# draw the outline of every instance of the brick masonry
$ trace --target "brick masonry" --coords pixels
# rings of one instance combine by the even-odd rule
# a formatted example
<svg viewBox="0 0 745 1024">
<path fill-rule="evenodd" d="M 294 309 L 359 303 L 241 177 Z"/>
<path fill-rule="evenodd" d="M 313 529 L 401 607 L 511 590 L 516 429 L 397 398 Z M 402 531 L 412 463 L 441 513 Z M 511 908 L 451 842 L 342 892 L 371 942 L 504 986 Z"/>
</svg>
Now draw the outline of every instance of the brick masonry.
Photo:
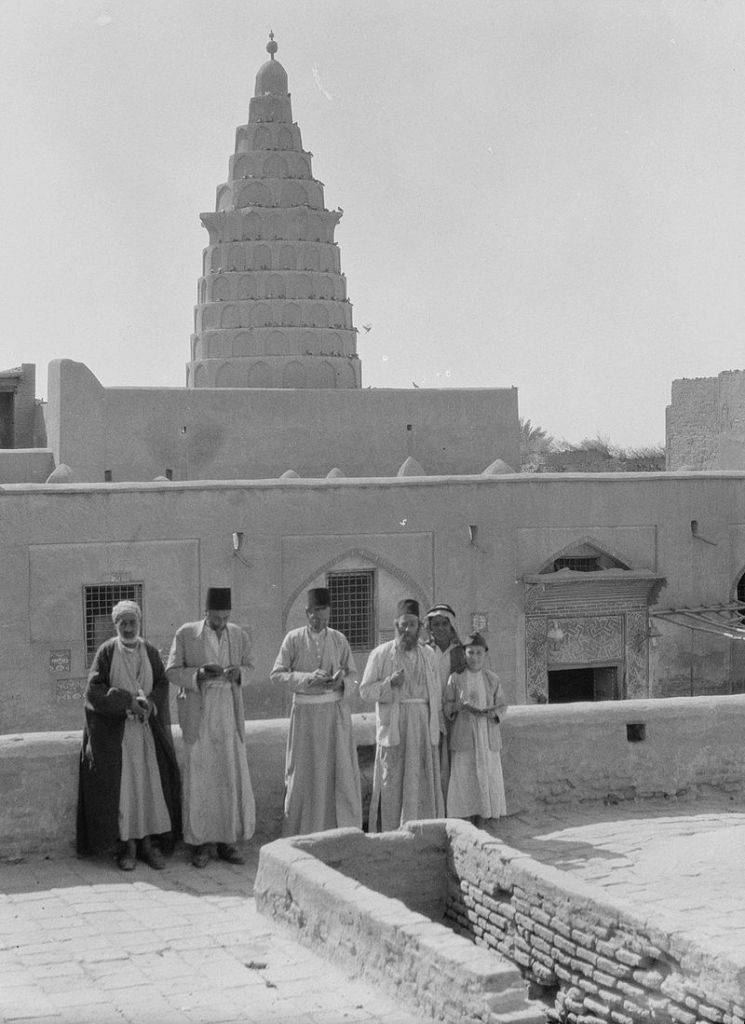
<svg viewBox="0 0 745 1024">
<path fill-rule="evenodd" d="M 583 880 L 539 862 L 463 821 L 412 822 L 399 832 L 370 836 L 348 829 L 273 843 L 262 850 L 255 892 L 259 910 L 292 926 L 296 937 L 370 980 L 378 981 L 434 1020 L 578 1024 L 745 1024 L 745 993 L 741 957 L 700 937 L 693 940 L 673 926 L 666 930 L 663 918 L 642 918 L 637 910 Z"/>
<path fill-rule="evenodd" d="M 677 1024 L 741 1024 L 745 1018 L 745 994 L 738 964 L 702 941 L 695 945 L 676 932 L 666 933 L 662 927 L 653 927 L 585 882 L 538 862 L 467 825 L 448 825 L 446 918 L 459 933 L 471 937 L 476 944 L 496 951 L 520 967 L 548 1008 L 548 1020 L 573 1024 L 635 1024 L 650 1021 Z"/>
</svg>

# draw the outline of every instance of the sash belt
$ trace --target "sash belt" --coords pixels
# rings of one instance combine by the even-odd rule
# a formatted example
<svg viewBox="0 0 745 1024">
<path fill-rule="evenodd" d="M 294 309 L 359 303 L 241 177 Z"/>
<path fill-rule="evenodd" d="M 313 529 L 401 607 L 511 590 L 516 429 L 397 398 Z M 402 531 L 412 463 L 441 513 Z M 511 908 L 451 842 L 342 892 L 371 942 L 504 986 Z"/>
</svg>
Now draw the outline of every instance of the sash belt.
<svg viewBox="0 0 745 1024">
<path fill-rule="evenodd" d="M 318 694 L 305 694 L 295 693 L 293 696 L 293 702 L 298 705 L 317 704 L 322 704 L 340 701 L 343 695 L 340 691 L 332 691 Z"/>
</svg>

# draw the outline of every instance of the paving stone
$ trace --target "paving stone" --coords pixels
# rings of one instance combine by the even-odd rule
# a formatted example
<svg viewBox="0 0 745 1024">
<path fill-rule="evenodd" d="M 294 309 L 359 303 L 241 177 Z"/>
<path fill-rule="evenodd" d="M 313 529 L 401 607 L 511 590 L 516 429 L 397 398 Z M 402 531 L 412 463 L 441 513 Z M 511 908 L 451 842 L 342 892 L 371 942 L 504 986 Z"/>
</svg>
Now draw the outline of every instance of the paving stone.
<svg viewBox="0 0 745 1024">
<path fill-rule="evenodd" d="M 251 894 L 258 856 L 254 848 L 245 869 L 216 864 L 198 873 L 185 858 L 173 857 L 164 873 L 137 869 L 135 880 L 121 881 L 119 869 L 107 862 L 61 858 L 0 865 L 0 1022 L 18 1024 L 190 1024 L 360 1024 L 416 1024 L 423 1019 L 377 988 L 348 978 L 334 966 L 294 942 L 282 928 L 258 914 Z M 259 970 L 245 966 L 252 961 L 268 965 Z"/>
</svg>

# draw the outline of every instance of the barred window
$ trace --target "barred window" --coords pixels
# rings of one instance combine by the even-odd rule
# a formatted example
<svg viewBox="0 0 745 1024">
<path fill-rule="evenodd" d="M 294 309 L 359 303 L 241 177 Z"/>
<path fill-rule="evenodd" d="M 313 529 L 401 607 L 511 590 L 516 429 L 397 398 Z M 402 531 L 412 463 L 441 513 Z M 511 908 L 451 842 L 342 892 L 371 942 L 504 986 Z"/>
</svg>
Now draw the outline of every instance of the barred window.
<svg viewBox="0 0 745 1024">
<path fill-rule="evenodd" d="M 554 560 L 554 571 L 559 572 L 563 567 L 575 571 L 592 572 L 599 571 L 601 567 L 600 562 L 598 557 L 561 557 Z"/>
<path fill-rule="evenodd" d="M 330 592 L 331 606 L 330 626 L 340 631 L 345 635 L 353 649 L 371 650 L 375 645 L 375 570 L 356 570 L 328 573 L 326 579 L 326 585 Z"/>
<path fill-rule="evenodd" d="M 111 615 L 113 607 L 121 600 L 134 600 L 142 610 L 143 585 L 139 583 L 118 583 L 84 586 L 83 593 L 86 653 L 86 662 L 88 666 L 91 664 L 96 651 L 103 642 L 116 634 Z"/>
</svg>

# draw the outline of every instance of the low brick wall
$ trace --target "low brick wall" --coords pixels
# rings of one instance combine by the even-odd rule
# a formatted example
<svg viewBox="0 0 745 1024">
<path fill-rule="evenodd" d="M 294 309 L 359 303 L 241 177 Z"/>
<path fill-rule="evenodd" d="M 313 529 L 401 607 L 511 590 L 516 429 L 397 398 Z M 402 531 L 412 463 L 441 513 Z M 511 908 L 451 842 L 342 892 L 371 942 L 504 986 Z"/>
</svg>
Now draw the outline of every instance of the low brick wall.
<svg viewBox="0 0 745 1024">
<path fill-rule="evenodd" d="M 731 957 L 718 948 L 708 948 L 705 937 L 691 939 L 648 922 L 588 884 L 554 868 L 541 864 L 466 824 L 453 828 L 448 824 L 448 890 L 445 916 L 459 932 L 521 966 L 550 1009 L 548 1019 L 577 1024 L 634 1024 L 649 1021 L 683 1024 L 741 1024 L 745 1018 L 745 978 L 734 949 Z"/>
<path fill-rule="evenodd" d="M 40 852 L 70 852 L 74 849 L 78 783 L 78 770 L 82 731 L 37 733 L 0 736 L 0 860 Z M 280 834 L 284 799 L 284 767 L 288 719 L 246 722 L 246 749 L 256 802 L 257 830 L 262 837 L 273 838 Z M 353 716 L 356 741 L 363 761 L 365 753 L 374 742 L 374 715 Z M 183 743 L 179 726 L 172 729 L 177 756 L 181 762 Z"/>
<path fill-rule="evenodd" d="M 745 973 L 741 949 L 726 950 L 664 926 L 664 914 L 649 919 L 581 879 L 540 863 L 463 821 L 413 822 L 397 832 L 370 836 L 348 829 L 275 842 L 262 849 L 255 890 L 258 909 L 292 927 L 295 937 L 354 972 L 384 984 L 437 1021 L 555 1021 L 564 1024 L 742 1024 L 745 1019 Z M 392 898 L 389 855 L 401 874 L 394 887 L 400 898 Z M 423 894 L 444 885 L 444 920 L 456 934 L 451 934 L 441 921 L 442 893 Z"/>
<path fill-rule="evenodd" d="M 478 948 L 429 915 L 442 916 L 446 889 L 448 831 L 461 823 L 436 821 L 412 823 L 399 831 L 380 835 L 366 835 L 353 828 L 276 841 L 262 848 L 254 890 L 258 910 L 288 925 L 297 939 L 352 973 L 384 986 L 404 1002 L 434 1020 L 460 1024 L 544 1024 L 544 1008 L 528 999 L 528 985 L 515 965 L 494 952 Z"/>
</svg>

